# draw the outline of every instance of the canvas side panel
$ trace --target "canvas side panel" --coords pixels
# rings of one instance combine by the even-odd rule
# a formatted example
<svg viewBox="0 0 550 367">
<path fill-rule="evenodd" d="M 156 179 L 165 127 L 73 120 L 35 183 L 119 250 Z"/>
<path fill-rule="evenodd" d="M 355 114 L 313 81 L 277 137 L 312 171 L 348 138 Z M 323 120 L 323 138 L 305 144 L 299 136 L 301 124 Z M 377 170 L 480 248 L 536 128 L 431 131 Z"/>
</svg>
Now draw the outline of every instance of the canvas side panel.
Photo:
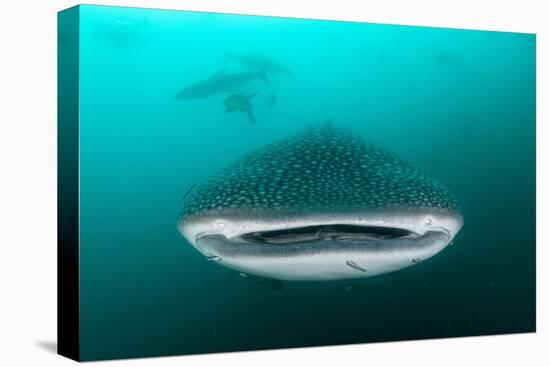
<svg viewBox="0 0 550 367">
<path fill-rule="evenodd" d="M 58 289 L 57 344 L 59 354 L 78 361 L 80 357 L 79 348 L 79 14 L 80 10 L 78 6 L 58 12 L 58 159 L 58 203 L 58 256 L 58 278 L 57 285 Z"/>
</svg>

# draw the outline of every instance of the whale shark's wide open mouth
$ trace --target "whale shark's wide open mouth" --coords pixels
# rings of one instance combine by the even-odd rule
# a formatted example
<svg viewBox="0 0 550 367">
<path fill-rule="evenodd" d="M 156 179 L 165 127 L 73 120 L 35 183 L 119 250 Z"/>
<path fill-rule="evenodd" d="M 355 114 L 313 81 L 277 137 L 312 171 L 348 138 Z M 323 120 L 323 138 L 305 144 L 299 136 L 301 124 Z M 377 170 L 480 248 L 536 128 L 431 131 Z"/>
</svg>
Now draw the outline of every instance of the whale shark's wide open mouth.
<svg viewBox="0 0 550 367">
<path fill-rule="evenodd" d="M 392 227 L 370 226 L 363 226 L 344 224 L 329 224 L 327 225 L 316 225 L 275 230 L 262 231 L 247 233 L 240 236 L 241 240 L 251 243 L 264 244 L 291 244 L 324 241 L 328 240 L 343 241 L 362 241 L 407 238 L 414 238 L 419 236 L 415 233 L 405 229 Z"/>
<path fill-rule="evenodd" d="M 427 225 L 400 225 L 395 220 L 392 224 L 387 217 L 382 220 L 357 222 L 351 220 L 338 222 L 334 221 L 310 221 L 299 223 L 289 223 L 285 226 L 272 222 L 263 224 L 214 220 L 195 233 L 193 244 L 209 259 L 239 271 L 266 277 L 284 280 L 331 280 L 366 277 L 387 273 L 420 263 L 436 254 L 448 245 L 461 225 L 462 217 L 441 217 Z M 180 228 L 184 234 L 186 229 Z"/>
</svg>

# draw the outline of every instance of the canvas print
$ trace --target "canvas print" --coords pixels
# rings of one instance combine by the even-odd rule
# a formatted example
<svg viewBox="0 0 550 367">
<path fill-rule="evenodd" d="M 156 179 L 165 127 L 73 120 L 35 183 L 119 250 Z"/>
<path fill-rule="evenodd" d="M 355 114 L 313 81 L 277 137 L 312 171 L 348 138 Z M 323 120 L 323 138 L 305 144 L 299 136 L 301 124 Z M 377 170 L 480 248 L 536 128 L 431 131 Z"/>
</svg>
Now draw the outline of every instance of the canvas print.
<svg viewBox="0 0 550 367">
<path fill-rule="evenodd" d="M 81 5 L 58 13 L 58 173 L 59 353 L 79 361 L 97 360 L 527 332 L 535 330 L 535 35 L 514 33 L 167 10 Z"/>
</svg>

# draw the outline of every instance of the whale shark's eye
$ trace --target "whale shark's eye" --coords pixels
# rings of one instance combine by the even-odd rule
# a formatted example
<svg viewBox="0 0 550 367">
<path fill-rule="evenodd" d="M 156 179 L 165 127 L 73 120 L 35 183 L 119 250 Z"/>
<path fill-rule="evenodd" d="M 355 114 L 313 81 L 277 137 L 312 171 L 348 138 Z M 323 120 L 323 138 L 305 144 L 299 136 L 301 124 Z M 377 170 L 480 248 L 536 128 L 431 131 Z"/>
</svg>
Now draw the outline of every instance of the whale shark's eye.
<svg viewBox="0 0 550 367">
<path fill-rule="evenodd" d="M 362 226 L 342 224 L 332 224 L 328 225 L 322 225 L 298 227 L 279 230 L 253 232 L 242 235 L 241 239 L 250 243 L 273 244 L 288 244 L 301 242 L 329 240 L 346 241 L 361 241 L 405 238 L 416 237 L 416 234 L 405 229 L 392 227 L 368 226 Z"/>
</svg>

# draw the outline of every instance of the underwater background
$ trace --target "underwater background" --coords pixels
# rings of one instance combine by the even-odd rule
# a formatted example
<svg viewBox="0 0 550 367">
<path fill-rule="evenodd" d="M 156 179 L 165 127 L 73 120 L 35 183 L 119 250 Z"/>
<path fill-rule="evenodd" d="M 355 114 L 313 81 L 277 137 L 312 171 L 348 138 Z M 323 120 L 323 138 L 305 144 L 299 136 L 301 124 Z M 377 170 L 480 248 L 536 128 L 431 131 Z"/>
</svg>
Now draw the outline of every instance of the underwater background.
<svg viewBox="0 0 550 367">
<path fill-rule="evenodd" d="M 278 348 L 535 331 L 535 34 L 478 31 L 98 6 L 80 6 L 80 325 L 81 359 L 86 360 Z M 178 203 L 191 187 L 251 150 L 329 119 L 337 126 L 350 128 L 366 139 L 389 150 L 440 181 L 456 195 L 465 223 L 450 247 L 421 264 L 400 271 L 370 278 L 323 282 L 289 282 L 241 276 L 238 272 L 208 261 L 177 231 Z M 250 99 L 255 123 L 243 112 L 226 112 L 226 92 L 202 98 L 176 98 L 179 91 L 221 72 L 256 72 L 246 65 L 246 56 L 264 57 L 280 68 L 267 74 L 268 84 L 257 77 L 237 89 Z M 60 35 L 60 47 L 75 35 Z"/>
</svg>

